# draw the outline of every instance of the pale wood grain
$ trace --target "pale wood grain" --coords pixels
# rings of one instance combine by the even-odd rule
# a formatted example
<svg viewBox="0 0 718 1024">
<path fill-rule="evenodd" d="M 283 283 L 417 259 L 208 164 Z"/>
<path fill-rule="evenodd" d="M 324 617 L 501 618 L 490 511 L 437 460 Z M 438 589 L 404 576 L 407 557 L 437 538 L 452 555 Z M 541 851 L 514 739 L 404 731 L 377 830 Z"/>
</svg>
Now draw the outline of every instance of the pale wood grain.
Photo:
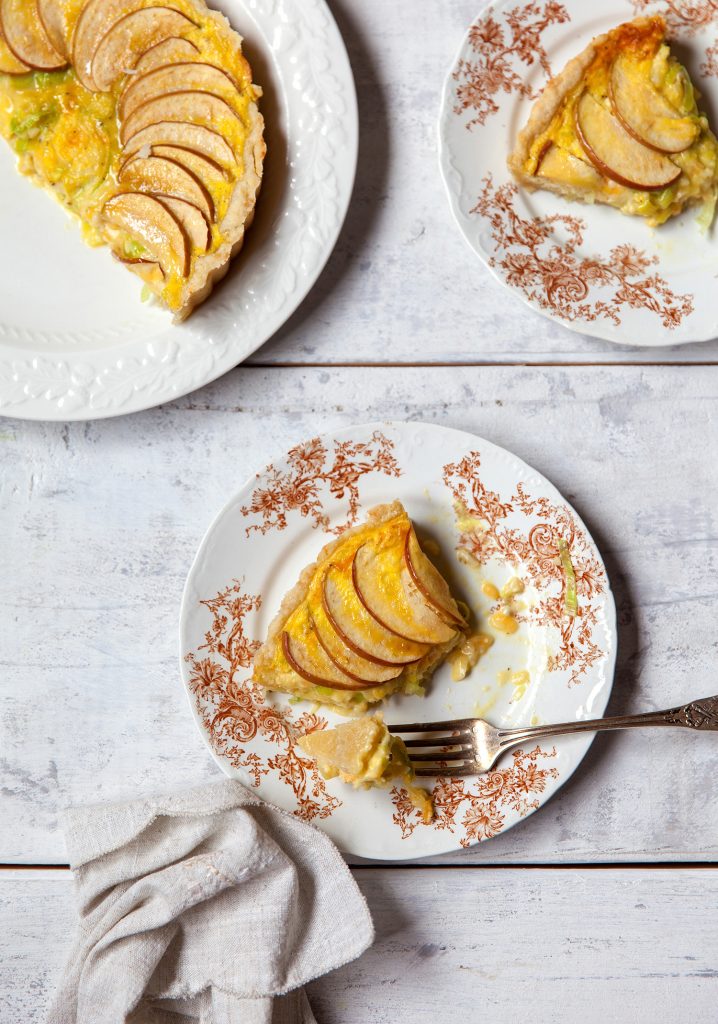
<svg viewBox="0 0 718 1024">
<path fill-rule="evenodd" d="M 494 1024 L 510 1024 L 521 1019 L 556 1024 L 644 1024 L 689 1018 L 697 1024 L 713 1024 L 718 990 L 718 932 L 713 914 L 705 912 L 718 898 L 717 870 L 577 870 L 423 869 L 408 871 L 359 869 L 355 874 L 375 919 L 377 942 L 360 960 L 310 985 L 309 993 L 319 1024 L 469 1024 L 490 1019 Z M 40 1024 L 59 975 L 75 923 L 69 873 L 1 872 L 0 889 L 0 1019 L 13 1024 Z"/>
<path fill-rule="evenodd" d="M 632 362 L 717 360 L 718 342 L 658 349 L 637 349 L 585 337 L 532 311 L 494 279 L 466 244 L 452 218 L 437 162 L 437 125 L 441 89 L 465 33 L 484 3 L 480 0 L 444 0 L 417 5 L 415 0 L 330 0 L 348 47 L 357 84 L 361 131 L 357 183 L 346 223 L 328 266 L 303 306 L 278 334 L 251 358 L 258 363 L 435 361 L 446 362 Z"/>
<path fill-rule="evenodd" d="M 181 787 L 218 775 L 189 714 L 176 667 L 178 607 L 185 575 L 207 523 L 247 476 L 299 440 L 334 427 L 385 417 L 422 419 L 471 430 L 511 449 L 553 480 L 586 519 L 607 561 L 622 619 L 617 682 L 609 711 L 653 709 L 717 691 L 715 625 L 718 618 L 718 480 L 712 455 L 718 448 L 718 369 L 667 368 L 419 370 L 264 370 L 245 368 L 191 397 L 144 414 L 118 420 L 66 426 L 5 422 L 0 433 L 0 535 L 3 539 L 0 648 L 0 861 L 62 863 L 66 858 L 56 819 L 59 807 Z M 679 731 L 601 736 L 569 785 L 539 813 L 503 837 L 449 859 L 455 863 L 713 859 L 718 853 L 718 807 L 710 789 L 718 760 L 716 734 L 692 735 Z"/>
</svg>

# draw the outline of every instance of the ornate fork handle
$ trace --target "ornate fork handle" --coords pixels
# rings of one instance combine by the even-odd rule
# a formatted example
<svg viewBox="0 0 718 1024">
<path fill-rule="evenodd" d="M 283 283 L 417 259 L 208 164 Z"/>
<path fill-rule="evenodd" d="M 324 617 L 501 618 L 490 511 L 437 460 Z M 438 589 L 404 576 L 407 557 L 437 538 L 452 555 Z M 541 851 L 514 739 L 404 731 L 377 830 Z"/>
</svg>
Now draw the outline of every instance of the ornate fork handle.
<svg viewBox="0 0 718 1024">
<path fill-rule="evenodd" d="M 569 734 L 657 726 L 661 727 L 674 726 L 706 731 L 718 731 L 718 695 L 703 699 L 695 700 L 685 705 L 662 711 L 641 714 L 534 727 L 522 728 L 510 730 L 496 730 L 498 740 L 502 749 L 530 739 Z"/>
</svg>

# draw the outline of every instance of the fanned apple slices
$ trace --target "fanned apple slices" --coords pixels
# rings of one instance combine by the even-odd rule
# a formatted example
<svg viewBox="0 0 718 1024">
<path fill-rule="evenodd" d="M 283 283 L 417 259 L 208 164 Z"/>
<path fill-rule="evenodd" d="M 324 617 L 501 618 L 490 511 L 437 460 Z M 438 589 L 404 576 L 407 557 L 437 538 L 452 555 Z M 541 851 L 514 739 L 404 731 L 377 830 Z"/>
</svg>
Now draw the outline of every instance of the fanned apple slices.
<svg viewBox="0 0 718 1024">
<path fill-rule="evenodd" d="M 223 16 L 208 9 L 202 0 L 0 0 L 0 130 L 19 154 L 19 169 L 51 192 L 82 221 L 85 238 L 92 244 L 108 244 L 116 258 L 141 278 L 181 321 L 208 295 L 242 245 L 246 227 L 251 222 L 262 175 L 265 150 L 262 119 L 256 104 L 262 91 L 252 83 L 252 72 L 241 52 L 241 40 Z"/>
<path fill-rule="evenodd" d="M 370 510 L 365 524 L 350 529 L 322 550 L 317 561 L 302 572 L 298 583 L 286 597 L 254 662 L 254 680 L 268 689 L 290 693 L 329 705 L 363 707 L 396 692 L 421 693 L 428 678 L 462 637 L 465 622 L 444 578 L 420 548 L 412 523 L 399 501 Z"/>
<path fill-rule="evenodd" d="M 690 205 L 704 204 L 706 223 L 712 219 L 718 188 L 718 143 L 696 103 L 696 95 L 687 72 L 672 55 L 665 41 L 666 25 L 662 16 L 637 18 L 596 39 L 555 78 L 550 80 L 537 102 L 508 162 L 517 179 L 531 189 L 544 189 L 572 199 L 609 204 L 628 214 L 642 216 L 652 225 L 661 224 Z"/>
</svg>

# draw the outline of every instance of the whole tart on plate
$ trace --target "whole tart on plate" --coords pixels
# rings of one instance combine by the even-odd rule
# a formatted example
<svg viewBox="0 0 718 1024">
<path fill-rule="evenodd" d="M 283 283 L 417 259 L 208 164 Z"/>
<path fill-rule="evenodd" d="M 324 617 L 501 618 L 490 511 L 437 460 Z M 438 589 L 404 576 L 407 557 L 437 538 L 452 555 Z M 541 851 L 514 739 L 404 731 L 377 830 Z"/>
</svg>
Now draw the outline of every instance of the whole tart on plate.
<svg viewBox="0 0 718 1024">
<path fill-rule="evenodd" d="M 0 0 L 0 131 L 17 153 L 19 171 L 53 193 L 65 208 L 80 219 L 85 240 L 92 245 L 108 244 L 119 261 L 143 279 L 147 288 L 182 321 L 209 294 L 243 244 L 245 231 L 252 219 L 262 176 L 265 151 L 263 120 L 256 103 L 262 92 L 252 81 L 252 71 L 242 53 L 242 40 L 222 15 L 195 0 Z"/>
<path fill-rule="evenodd" d="M 532 190 L 544 189 L 572 200 L 609 204 L 625 214 L 644 217 L 651 226 L 660 225 L 689 206 L 702 205 L 706 226 L 712 221 L 718 190 L 718 143 L 697 103 L 697 94 L 688 73 L 671 52 L 666 40 L 666 22 L 661 16 L 640 17 L 594 39 L 561 73 L 549 81 L 533 108 L 527 125 L 520 133 L 507 163 L 518 181 Z"/>
<path fill-rule="evenodd" d="M 466 623 L 443 577 L 422 550 L 412 524 L 400 501 L 370 509 L 365 523 L 349 529 L 322 549 L 316 561 L 302 572 L 296 585 L 285 597 L 254 660 L 253 681 L 268 689 L 347 709 L 360 710 L 395 693 L 421 694 L 426 681 L 463 637 Z"/>
</svg>

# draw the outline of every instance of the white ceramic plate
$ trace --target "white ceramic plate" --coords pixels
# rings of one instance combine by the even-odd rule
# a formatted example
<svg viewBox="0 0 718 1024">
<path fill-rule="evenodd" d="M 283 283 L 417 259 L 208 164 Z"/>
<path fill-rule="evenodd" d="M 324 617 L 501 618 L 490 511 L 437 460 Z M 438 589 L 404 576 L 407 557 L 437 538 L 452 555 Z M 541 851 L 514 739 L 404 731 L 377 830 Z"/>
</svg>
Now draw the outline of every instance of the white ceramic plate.
<svg viewBox="0 0 718 1024">
<path fill-rule="evenodd" d="M 439 779 L 433 789 L 437 817 L 429 826 L 422 823 L 401 789 L 356 791 L 337 780 L 325 782 L 295 744 L 297 737 L 308 730 L 347 721 L 330 711 L 261 690 L 250 683 L 252 658 L 284 596 L 329 538 L 362 518 L 371 505 L 401 499 L 423 538 L 436 539 L 444 555 L 442 565 L 458 594 L 484 621 L 492 604 L 481 592 L 482 576 L 500 585 L 518 573 L 527 585 L 521 628 L 514 637 L 501 637 L 466 680 L 452 684 L 448 665 L 438 670 L 425 698 L 392 698 L 383 706 L 387 722 L 439 720 L 481 713 L 499 726 L 589 718 L 603 713 L 611 689 L 616 649 L 615 608 L 602 560 L 580 519 L 549 482 L 508 452 L 471 434 L 420 423 L 390 423 L 352 428 L 300 444 L 250 480 L 219 515 L 204 538 L 186 584 L 181 612 L 182 675 L 199 729 L 222 770 L 256 788 L 263 797 L 324 829 L 347 854 L 376 859 L 406 859 L 446 852 L 497 835 L 542 805 L 576 769 L 591 743 L 591 736 L 572 736 L 508 754 L 492 773 L 472 779 Z M 487 524 L 486 530 L 471 547 L 483 569 L 461 565 L 454 553 L 460 538 L 455 526 L 454 503 L 458 498 Z M 557 559 L 557 537 L 566 539 L 577 576 L 581 615 L 573 620 L 564 614 L 564 574 Z M 497 678 L 508 670 L 531 673 L 525 694 Z"/>
<path fill-rule="evenodd" d="M 16 173 L 14 156 L 5 142 L 0 145 L 0 222 L 5 243 L 0 249 L 0 413 L 31 419 L 88 419 L 127 413 L 154 406 L 200 387 L 234 367 L 267 340 L 297 308 L 314 283 L 334 247 L 350 199 L 357 161 L 358 119 L 354 83 L 344 44 L 324 0 L 213 0 L 245 39 L 245 52 L 265 93 L 261 106 L 267 126 L 268 157 L 256 215 L 244 248 L 225 280 L 186 324 L 172 327 L 168 313 L 140 303 L 141 281 L 115 264 L 107 250 L 92 251 L 80 241 L 78 227 L 52 199 Z"/>
<path fill-rule="evenodd" d="M 704 97 L 700 104 L 718 126 L 718 5 L 712 0 L 604 0 L 594 5 L 584 0 L 532 0 L 496 0 L 488 5 L 470 28 L 448 76 L 443 93 L 439 127 L 441 168 L 453 213 L 468 243 L 499 280 L 537 311 L 577 331 L 616 342 L 641 346 L 659 346 L 713 339 L 718 333 L 718 307 L 715 302 L 718 251 L 715 228 L 706 236 L 695 223 L 695 210 L 687 212 L 657 230 L 607 207 L 570 203 L 544 192 L 530 193 L 514 185 L 505 160 L 550 72 L 558 73 L 593 37 L 642 13 L 662 12 L 667 17 L 670 37 Z"/>
</svg>

